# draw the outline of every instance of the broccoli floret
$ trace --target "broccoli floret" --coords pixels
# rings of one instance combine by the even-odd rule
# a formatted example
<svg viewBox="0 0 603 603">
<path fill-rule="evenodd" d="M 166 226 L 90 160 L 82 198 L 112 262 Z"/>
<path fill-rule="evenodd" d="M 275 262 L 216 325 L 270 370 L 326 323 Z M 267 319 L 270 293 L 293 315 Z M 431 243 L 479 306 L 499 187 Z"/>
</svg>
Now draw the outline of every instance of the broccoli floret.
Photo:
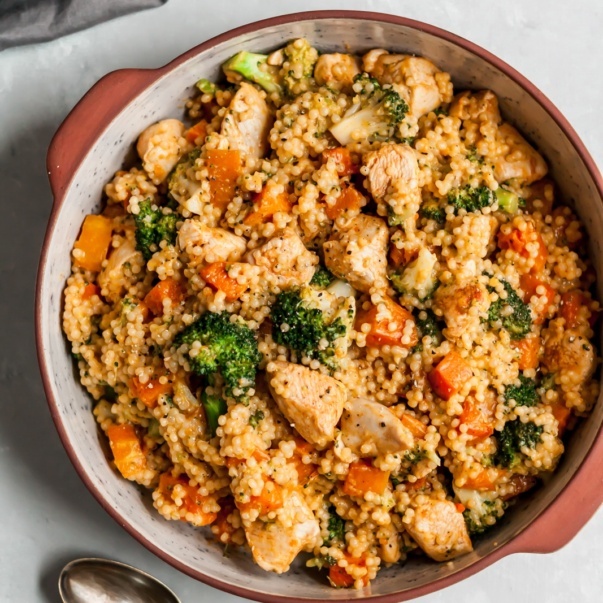
<svg viewBox="0 0 603 603">
<path fill-rule="evenodd" d="M 288 96 L 292 97 L 308 89 L 314 85 L 313 74 L 315 65 L 318 59 L 318 52 L 306 39 L 300 38 L 287 45 L 283 50 L 285 57 L 285 63 L 281 72 L 284 89 Z"/>
<path fill-rule="evenodd" d="M 402 226 L 409 218 L 413 218 L 413 223 L 414 225 L 415 212 L 412 207 L 408 207 L 404 208 L 402 213 L 396 213 L 392 207 L 388 205 L 387 210 L 388 215 L 387 218 L 389 226 Z"/>
<path fill-rule="evenodd" d="M 201 397 L 201 401 L 205 414 L 209 430 L 209 433 L 211 438 L 215 437 L 217 428 L 219 424 L 218 421 L 219 417 L 227 412 L 227 404 L 223 399 L 217 396 L 213 396 L 209 395 L 204 391 Z"/>
<path fill-rule="evenodd" d="M 467 185 L 465 187 L 451 190 L 448 194 L 448 203 L 454 207 L 456 211 L 463 209 L 468 212 L 475 212 L 492 205 L 494 201 L 494 195 L 491 189 L 485 186 L 477 187 L 478 188 Z"/>
<path fill-rule="evenodd" d="M 249 419 L 249 424 L 255 429 L 259 425 L 260 421 L 264 419 L 265 416 L 263 411 L 262 410 L 258 410 L 252 414 Z"/>
<path fill-rule="evenodd" d="M 159 208 L 153 209 L 152 199 L 148 198 L 139 204 L 139 212 L 135 217 L 136 230 L 135 234 L 136 242 L 136 248 L 142 252 L 145 261 L 148 261 L 159 248 L 160 241 L 166 241 L 169 245 L 174 244 L 176 237 L 176 226 L 178 219 L 178 215 L 174 213 L 165 213 Z"/>
<path fill-rule="evenodd" d="M 419 210 L 419 217 L 426 219 L 433 220 L 439 224 L 443 224 L 446 220 L 446 213 L 444 207 L 443 207 L 435 202 L 429 201 L 421 206 Z"/>
<path fill-rule="evenodd" d="M 435 268 L 437 261 L 437 257 L 425 247 L 423 247 L 415 260 L 405 267 L 401 274 L 396 272 L 391 275 L 390 279 L 394 288 L 400 293 L 414 296 L 420 300 L 425 299 L 431 295 L 437 286 L 436 272 Z"/>
<path fill-rule="evenodd" d="M 333 566 L 337 565 L 337 560 L 329 555 L 321 555 L 314 558 L 314 565 L 318 570 L 322 570 L 324 568 L 329 568 Z"/>
<path fill-rule="evenodd" d="M 206 312 L 177 336 L 175 340 L 176 347 L 185 344 L 191 346 L 197 341 L 201 346 L 194 357 L 190 357 L 189 361 L 192 371 L 198 375 L 207 377 L 211 380 L 216 373 L 220 373 L 225 381 L 227 395 L 234 395 L 234 390 L 242 391 L 235 397 L 243 398 L 248 390 L 254 386 L 257 369 L 261 357 L 253 331 L 242 322 L 231 322 L 229 312 L 214 313 Z"/>
<path fill-rule="evenodd" d="M 384 141 L 398 138 L 399 130 L 398 126 L 405 116 L 409 109 L 407 104 L 393 88 L 384 88 L 373 78 L 364 73 L 356 76 L 354 88 L 358 92 L 353 104 L 340 121 L 329 130 L 340 144 L 344 146 L 352 141 L 354 132 L 363 131 L 369 140 L 380 140 Z"/>
<path fill-rule="evenodd" d="M 532 325 L 532 319 L 529 306 L 523 302 L 509 283 L 505 281 L 501 281 L 507 294 L 507 299 L 499 299 L 490 305 L 488 313 L 488 321 L 491 323 L 500 322 L 505 329 L 509 332 L 511 339 L 516 340 L 523 339 L 530 332 Z M 503 309 L 509 305 L 514 311 L 510 314 L 503 313 Z M 489 287 L 490 293 L 494 290 Z"/>
<path fill-rule="evenodd" d="M 324 289 L 328 287 L 332 282 L 335 278 L 331 272 L 321 264 L 318 265 L 312 278 L 309 284 L 319 289 Z"/>
<path fill-rule="evenodd" d="M 498 518 L 498 514 L 494 501 L 484 500 L 479 513 L 474 510 L 476 509 L 466 509 L 463 513 L 468 532 L 472 536 L 484 533 L 496 523 L 484 521 L 487 517 L 493 517 L 496 521 Z"/>
<path fill-rule="evenodd" d="M 520 199 L 518 195 L 506 189 L 499 187 L 494 193 L 500 209 L 509 214 L 516 214 L 521 206 Z"/>
<path fill-rule="evenodd" d="M 214 95 L 216 91 L 216 85 L 208 79 L 203 78 L 198 80 L 195 85 L 198 90 L 203 94 L 207 94 Z"/>
<path fill-rule="evenodd" d="M 271 68 L 266 63 L 268 56 L 263 54 L 257 54 L 246 51 L 242 51 L 232 57 L 221 66 L 229 82 L 237 83 L 244 78 L 257 84 L 270 94 L 275 93 L 282 95 L 282 88 L 275 70 Z"/>
<path fill-rule="evenodd" d="M 535 448 L 539 441 L 543 430 L 543 426 L 538 426 L 531 422 L 524 423 L 519 420 L 514 420 L 506 423 L 502 431 L 495 434 L 497 442 L 497 449 L 495 457 L 495 463 L 500 466 L 507 468 L 511 468 L 521 461 L 521 447 Z"/>
<path fill-rule="evenodd" d="M 334 507 L 330 507 L 329 512 L 330 514 L 328 524 L 328 535 L 323 544 L 327 546 L 331 545 L 335 541 L 344 541 L 345 533 L 345 520 L 338 515 Z"/>
<path fill-rule="evenodd" d="M 514 400 L 517 405 L 531 407 L 536 405 L 539 400 L 535 381 L 522 375 L 519 375 L 519 379 L 521 383 L 519 386 L 510 386 L 505 389 L 504 397 L 507 402 Z"/>
<path fill-rule="evenodd" d="M 419 311 L 418 315 L 415 319 L 415 323 L 417 328 L 419 339 L 419 343 L 412 349 L 413 353 L 423 351 L 423 346 L 422 339 L 426 336 L 430 336 L 432 340 L 432 345 L 436 346 L 440 344 L 442 340 L 442 333 L 437 321 L 437 317 L 431 309 L 427 309 Z M 425 316 L 425 318 L 421 318 L 421 316 Z"/>
<path fill-rule="evenodd" d="M 272 335 L 276 343 L 286 346 L 291 349 L 310 358 L 318 360 L 329 369 L 336 370 L 337 366 L 334 358 L 335 352 L 334 344 L 336 340 L 346 334 L 346 326 L 340 317 L 327 324 L 323 312 L 316 307 L 312 307 L 308 302 L 303 299 L 300 290 L 291 290 L 280 293 L 277 297 L 271 311 Z M 321 346 L 321 342 L 327 342 L 326 347 Z"/>
</svg>

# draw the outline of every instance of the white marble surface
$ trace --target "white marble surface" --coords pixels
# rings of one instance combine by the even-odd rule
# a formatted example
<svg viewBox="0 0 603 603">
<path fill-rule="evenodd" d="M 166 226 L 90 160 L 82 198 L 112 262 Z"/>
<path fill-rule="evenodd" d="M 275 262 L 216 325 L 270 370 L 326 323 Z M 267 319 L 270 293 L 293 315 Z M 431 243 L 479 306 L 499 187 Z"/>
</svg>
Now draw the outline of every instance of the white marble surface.
<svg viewBox="0 0 603 603">
<path fill-rule="evenodd" d="M 48 44 L 7 50 L 0 54 L 0 199 L 3 214 L 0 223 L 0 313 L 6 317 L 0 330 L 0 518 L 0 603 L 57 603 L 56 581 L 59 569 L 67 560 L 84 555 L 105 556 L 131 563 L 166 581 L 188 603 L 210 596 L 216 603 L 235 601 L 235 597 L 215 591 L 177 572 L 144 549 L 106 515 L 78 479 L 63 450 L 50 419 L 39 378 L 33 341 L 33 298 L 35 269 L 51 199 L 44 168 L 45 152 L 53 132 L 76 101 L 102 74 L 120 67 L 156 67 L 207 38 L 244 23 L 282 13 L 323 8 L 361 9 L 394 13 L 426 21 L 460 34 L 499 55 L 538 85 L 569 118 L 600 166 L 603 162 L 603 127 L 600 116 L 603 82 L 601 77 L 603 8 L 599 0 L 497 0 L 441 0 L 437 2 L 410 0 L 330 0 L 221 0 L 217 1 L 171 0 L 162 8 L 125 17 Z M 598 602 L 603 600 L 603 512 L 599 512 L 573 542 L 557 553 L 545 556 L 519 555 L 504 560 L 460 584 L 421 599 L 427 603 L 467 603 Z"/>
</svg>

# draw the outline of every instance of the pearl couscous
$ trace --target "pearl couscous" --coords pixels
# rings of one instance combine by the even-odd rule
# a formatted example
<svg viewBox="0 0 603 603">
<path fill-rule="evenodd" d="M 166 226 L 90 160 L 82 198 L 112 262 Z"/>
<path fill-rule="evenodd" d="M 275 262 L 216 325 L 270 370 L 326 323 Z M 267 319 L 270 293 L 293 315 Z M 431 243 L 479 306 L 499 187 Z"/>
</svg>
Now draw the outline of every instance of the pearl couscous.
<svg viewBox="0 0 603 603">
<path fill-rule="evenodd" d="M 93 412 L 109 442 L 116 471 L 151 491 L 154 507 L 163 517 L 205 527 L 223 546 L 248 546 L 257 564 L 267 571 L 286 572 L 298 554 L 336 587 L 366 587 L 381 569 L 421 552 L 439 562 L 470 552 L 475 538 L 494 527 L 512 501 L 554 470 L 564 450 L 563 438 L 593 405 L 599 391 L 593 376 L 597 361 L 592 328 L 600 307 L 590 293 L 596 276 L 586 257 L 585 235 L 578 217 L 561 201 L 542 157 L 500 113 L 496 96 L 488 90 L 454 92 L 450 77 L 427 59 L 375 49 L 362 56 L 319 53 L 302 39 L 266 56 L 243 51 L 224 64 L 225 83 L 200 80 L 183 116 L 152 124 L 137 139 L 138 162 L 117 173 L 107 186 L 103 213 L 87 217 L 73 249 L 72 272 L 66 285 L 63 322 L 82 381 L 94 400 Z"/>
</svg>

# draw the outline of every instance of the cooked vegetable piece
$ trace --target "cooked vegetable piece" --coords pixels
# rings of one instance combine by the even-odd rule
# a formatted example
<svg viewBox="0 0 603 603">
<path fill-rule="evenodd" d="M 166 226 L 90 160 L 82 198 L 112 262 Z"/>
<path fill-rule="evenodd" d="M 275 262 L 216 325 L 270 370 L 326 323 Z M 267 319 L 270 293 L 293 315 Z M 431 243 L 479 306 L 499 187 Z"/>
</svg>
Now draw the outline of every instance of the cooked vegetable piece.
<svg viewBox="0 0 603 603">
<path fill-rule="evenodd" d="M 82 296 L 82 300 L 86 300 L 91 298 L 96 295 L 100 295 L 100 287 L 93 283 L 88 283 L 85 287 Z"/>
<path fill-rule="evenodd" d="M 496 433 L 497 445 L 497 450 L 495 460 L 496 464 L 503 467 L 511 469 L 519 463 L 521 459 L 521 447 L 534 448 L 539 443 L 543 428 L 531 422 L 524 423 L 517 419 L 515 420 L 506 422 L 502 431 Z"/>
<path fill-rule="evenodd" d="M 206 164 L 208 172 L 210 195 L 212 204 L 221 209 L 225 209 L 232 199 L 235 192 L 237 179 L 241 173 L 241 169 L 242 165 L 240 152 L 236 150 L 208 149 L 206 156 Z"/>
<path fill-rule="evenodd" d="M 183 301 L 185 294 L 179 282 L 169 276 L 155 285 L 144 298 L 144 302 L 151 312 L 156 316 L 162 316 L 164 313 L 164 301 L 170 299 L 172 309 L 174 309 Z"/>
<path fill-rule="evenodd" d="M 106 258 L 111 242 L 113 226 L 112 220 L 100 215 L 88 215 L 84 220 L 79 238 L 74 245 L 74 264 L 82 269 L 95 272 L 99 272 L 102 268 L 102 263 Z"/>
<path fill-rule="evenodd" d="M 199 139 L 204 139 L 206 135 L 207 131 L 207 120 L 202 119 L 184 132 L 184 136 L 189 143 L 193 144 Z"/>
<path fill-rule="evenodd" d="M 527 221 L 524 228 L 517 227 L 513 228 L 504 227 L 499 231 L 498 238 L 498 247 L 503 250 L 510 249 L 518 253 L 523 257 L 532 259 L 533 264 L 531 270 L 535 274 L 540 274 L 545 266 L 547 261 L 548 253 L 547 247 L 542 237 L 532 221 Z"/>
<path fill-rule="evenodd" d="M 521 370 L 534 369 L 538 367 L 541 343 L 541 338 L 535 335 L 530 335 L 530 336 L 512 343 L 513 347 L 517 350 L 519 355 L 517 360 L 519 369 Z"/>
<path fill-rule="evenodd" d="M 427 426 L 421 421 L 408 413 L 404 413 L 400 419 L 403 425 L 408 428 L 415 438 L 421 439 L 424 438 L 427 433 Z"/>
<path fill-rule="evenodd" d="M 487 437 L 493 433 L 493 415 L 492 400 L 487 398 L 485 401 L 479 401 L 470 395 L 463 403 L 463 411 L 460 417 L 460 423 L 466 427 L 466 433 L 476 438 L 482 438 Z"/>
<path fill-rule="evenodd" d="M 176 336 L 174 342 L 177 347 L 186 344 L 190 347 L 197 341 L 200 345 L 196 355 L 188 360 L 193 372 L 201 376 L 212 378 L 214 374 L 219 372 L 225 380 L 228 394 L 238 398 L 243 398 L 249 388 L 254 387 L 257 368 L 261 360 L 254 332 L 241 322 L 231 322 L 229 312 L 214 313 L 207 312 Z"/>
<path fill-rule="evenodd" d="M 539 401 L 536 383 L 533 379 L 526 377 L 521 373 L 518 378 L 521 385 L 514 385 L 508 386 L 505 390 L 504 397 L 507 402 L 514 400 L 517 405 L 522 406 L 535 406 Z"/>
<path fill-rule="evenodd" d="M 202 94 L 206 94 L 213 95 L 215 94 L 217 88 L 215 84 L 208 79 L 202 78 L 196 82 L 195 86 Z"/>
<path fill-rule="evenodd" d="M 237 506 L 241 512 L 247 512 L 253 509 L 257 510 L 260 515 L 265 515 L 271 511 L 275 511 L 282 507 L 284 498 L 283 491 L 283 487 L 278 484 L 269 478 L 265 478 L 263 490 L 259 496 L 250 496 L 250 501 L 244 503 L 236 502 Z"/>
<path fill-rule="evenodd" d="M 581 310 L 585 305 L 585 296 L 583 292 L 578 290 L 571 290 L 562 294 L 559 312 L 560 316 L 565 319 L 565 327 L 569 329 L 574 328 L 580 323 L 580 316 Z"/>
<path fill-rule="evenodd" d="M 201 277 L 210 285 L 215 289 L 221 291 L 225 294 L 225 298 L 227 302 L 232 302 L 238 300 L 244 292 L 248 289 L 248 285 L 244 283 L 240 283 L 235 279 L 229 276 L 227 269 L 227 264 L 224 262 L 214 262 L 203 267 L 200 271 Z"/>
<path fill-rule="evenodd" d="M 532 325 L 532 320 L 529 307 L 521 300 L 510 284 L 506 281 L 502 281 L 506 295 L 505 300 L 501 297 L 490 305 L 488 312 L 488 321 L 491 323 L 501 323 L 502 327 L 506 329 L 513 340 L 523 339 L 530 332 Z M 507 311 L 509 307 L 513 312 Z"/>
<path fill-rule="evenodd" d="M 114 424 L 107 429 L 107 435 L 114 459 L 115 464 L 122 475 L 125 479 L 135 480 L 141 472 L 147 468 L 147 461 L 133 425 L 129 423 L 123 424 Z"/>
<path fill-rule="evenodd" d="M 149 197 L 139 204 L 139 212 L 135 215 L 136 231 L 136 249 L 142 252 L 144 259 L 147 261 L 152 257 L 153 253 L 159 250 L 160 243 L 164 241 L 169 245 L 174 245 L 176 238 L 178 215 L 170 210 L 166 212 L 161 208 L 155 206 L 152 200 Z"/>
<path fill-rule="evenodd" d="M 517 194 L 502 187 L 499 187 L 494 193 L 500 209 L 504 211 L 509 214 L 516 214 L 519 209 L 520 205 L 520 199 Z"/>
<path fill-rule="evenodd" d="M 355 162 L 349 149 L 345 147 L 336 147 L 323 151 L 322 156 L 322 161 L 325 163 L 329 161 L 334 161 L 337 167 L 337 172 L 342 178 L 359 172 L 360 168 L 359 164 Z"/>
<path fill-rule="evenodd" d="M 244 218 L 243 223 L 249 226 L 256 226 L 269 220 L 275 213 L 280 212 L 287 213 L 291 211 L 291 205 L 287 191 L 282 186 L 271 180 L 264 186 L 261 192 L 256 195 L 253 200 L 253 210 Z"/>
<path fill-rule="evenodd" d="M 268 55 L 253 53 L 246 51 L 241 51 L 223 64 L 222 68 L 228 80 L 235 83 L 239 82 L 243 78 L 256 83 L 270 94 L 275 93 L 282 94 L 282 87 L 275 74 L 275 70 L 271 70 L 267 64 Z"/>
<path fill-rule="evenodd" d="M 390 472 L 381 470 L 373 466 L 371 462 L 367 460 L 360 460 L 350 464 L 349 470 L 344 483 L 343 492 L 349 496 L 358 497 L 362 497 L 369 492 L 374 493 L 379 495 L 383 494 L 388 484 Z"/>
<path fill-rule="evenodd" d="M 204 511 L 204 506 L 207 501 L 207 497 L 199 495 L 199 489 L 189 485 L 188 477 L 183 475 L 175 477 L 169 473 L 164 473 L 160 476 L 158 489 L 164 497 L 175 502 L 175 498 L 181 501 L 181 505 L 184 509 L 185 515 L 180 518 L 197 526 L 203 526 L 212 524 L 217 518 L 217 513 Z M 178 494 L 174 496 L 174 489 L 178 489 Z M 195 515 L 191 520 L 190 515 Z"/>
<path fill-rule="evenodd" d="M 477 188 L 467 185 L 460 189 L 453 189 L 448 195 L 448 204 L 452 205 L 457 212 L 462 209 L 468 212 L 477 212 L 484 208 L 492 205 L 494 201 L 494 194 L 490 188 L 483 186 Z"/>
<path fill-rule="evenodd" d="M 201 397 L 201 401 L 205 414 L 211 438 L 215 437 L 217 428 L 219 425 L 219 417 L 227 412 L 227 404 L 222 398 L 208 394 L 204 391 Z"/>
<path fill-rule="evenodd" d="M 520 279 L 520 284 L 521 288 L 524 292 L 523 300 L 526 304 L 530 302 L 533 297 L 542 298 L 544 303 L 538 300 L 538 312 L 533 312 L 535 315 L 533 320 L 534 324 L 542 324 L 547 316 L 550 308 L 553 304 L 555 299 L 556 293 L 552 286 L 538 277 L 532 274 L 523 274 Z"/>
<path fill-rule="evenodd" d="M 432 387 L 437 395 L 445 400 L 447 400 L 460 389 L 465 382 L 472 377 L 472 369 L 464 359 L 458 352 L 453 350 L 446 355 L 428 375 L 428 379 Z"/>
<path fill-rule="evenodd" d="M 359 212 L 366 203 L 366 198 L 352 185 L 344 187 L 334 205 L 326 205 L 325 212 L 330 220 L 335 220 L 346 212 L 350 211 Z"/>
<path fill-rule="evenodd" d="M 320 263 L 316 268 L 315 272 L 309 284 L 319 289 L 326 289 L 335 279 L 334 275 L 325 267 Z"/>
<path fill-rule="evenodd" d="M 366 334 L 366 342 L 368 346 L 380 347 L 386 345 L 394 345 L 411 348 L 418 343 L 418 335 L 413 316 L 410 312 L 389 298 L 385 298 L 385 305 L 391 314 L 391 318 L 380 318 L 379 308 L 371 304 L 368 310 L 359 310 L 356 320 L 356 329 L 362 332 L 362 325 L 368 324 L 370 328 Z M 409 322 L 411 326 L 410 332 L 407 332 Z"/>
<path fill-rule="evenodd" d="M 168 381 L 164 383 L 158 378 L 150 379 L 143 384 L 138 377 L 134 376 L 131 381 L 131 389 L 134 396 L 140 400 L 143 404 L 149 408 L 156 408 L 158 400 L 161 395 L 169 395 L 172 391 L 172 383 Z"/>
</svg>

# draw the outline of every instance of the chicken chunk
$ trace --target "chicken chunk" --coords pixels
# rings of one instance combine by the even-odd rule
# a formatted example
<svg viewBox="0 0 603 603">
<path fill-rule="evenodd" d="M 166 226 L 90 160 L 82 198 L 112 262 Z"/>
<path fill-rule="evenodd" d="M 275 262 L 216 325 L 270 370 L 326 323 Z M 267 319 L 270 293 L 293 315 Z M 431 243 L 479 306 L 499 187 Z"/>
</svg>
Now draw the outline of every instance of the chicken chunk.
<svg viewBox="0 0 603 603">
<path fill-rule="evenodd" d="M 323 447 L 334 439 L 336 426 L 341 416 L 346 398 L 346 390 L 340 382 L 329 376 L 300 365 L 287 362 L 277 361 L 268 364 L 267 369 L 270 390 L 280 410 L 305 440 L 319 447 Z"/>
<path fill-rule="evenodd" d="M 264 98 L 257 88 L 246 82 L 242 82 L 232 100 L 228 111 L 224 117 L 221 128 L 221 134 L 228 138 L 231 149 L 238 150 L 242 153 L 257 158 L 263 157 L 267 149 L 268 137 L 272 122 L 267 104 Z"/>
<path fill-rule="evenodd" d="M 190 145 L 183 136 L 185 129 L 184 124 L 176 119 L 166 119 L 152 125 L 143 131 L 137 142 L 137 151 L 143 163 L 143 167 L 154 184 L 159 184 L 163 182 L 185 152 L 189 150 Z"/>
<path fill-rule="evenodd" d="M 246 240 L 222 228 L 214 228 L 206 226 L 197 219 L 189 219 L 184 222 L 179 231 L 178 238 L 179 246 L 191 256 L 191 262 L 195 264 L 202 262 L 212 263 L 217 262 L 236 262 L 241 258 L 246 249 Z"/>
<path fill-rule="evenodd" d="M 539 153 L 524 139 L 514 127 L 507 123 L 503 123 L 499 128 L 497 137 L 499 143 L 506 150 L 500 155 L 493 159 L 494 173 L 499 183 L 514 179 L 521 185 L 528 185 L 543 178 L 548 172 L 547 164 Z"/>
<path fill-rule="evenodd" d="M 414 446 L 414 439 L 412 433 L 394 414 L 390 409 L 380 403 L 363 398 L 355 398 L 347 402 L 341 418 L 341 431 L 344 444 L 354 452 L 362 456 L 376 456 L 396 453 L 410 449 Z"/>
<path fill-rule="evenodd" d="M 588 381 L 594 372 L 596 361 L 593 347 L 586 337 L 580 335 L 579 331 L 574 329 L 565 329 L 558 321 L 552 321 L 544 336 L 544 354 L 542 360 L 543 365 L 547 368 L 550 373 L 555 373 L 558 380 L 563 383 L 564 389 L 578 389 Z"/>
<path fill-rule="evenodd" d="M 124 276 L 123 270 L 126 263 L 128 263 L 132 266 L 136 265 L 141 268 L 145 265 L 141 252 L 136 250 L 133 240 L 126 239 L 117 249 L 113 250 L 109 257 L 107 264 L 100 273 L 98 277 L 98 283 L 106 294 L 104 295 L 116 303 L 118 301 L 129 284 Z"/>
<path fill-rule="evenodd" d="M 431 499 L 416 508 L 410 522 L 405 526 L 408 532 L 426 554 L 436 561 L 448 561 L 473 550 L 472 545 L 463 516 L 456 508 L 453 502 Z"/>
<path fill-rule="evenodd" d="M 323 246 L 326 267 L 335 275 L 347 281 L 355 288 L 361 291 L 367 292 L 374 287 L 381 289 L 387 287 L 387 277 L 386 268 L 387 264 L 388 228 L 382 219 L 362 214 L 349 221 L 344 229 L 336 229 L 330 239 Z"/>
<path fill-rule="evenodd" d="M 486 316 L 489 306 L 489 297 L 486 288 L 480 283 L 476 281 L 464 282 L 439 287 L 434 294 L 433 307 L 436 314 L 444 317 L 447 327 L 447 336 L 453 339 L 461 337 L 468 330 L 469 326 L 479 322 Z"/>
<path fill-rule="evenodd" d="M 387 192 L 393 181 L 398 180 L 412 181 L 418 177 L 418 165 L 416 151 L 408 145 L 396 144 L 383 145 L 379 150 L 370 152 L 364 157 L 364 163 L 368 169 L 367 182 L 367 188 L 375 199 L 383 197 Z"/>
<path fill-rule="evenodd" d="M 303 550 L 311 550 L 320 538 L 320 527 L 318 521 L 301 495 L 295 491 L 291 491 L 285 499 L 283 508 L 279 510 L 276 521 L 269 523 L 258 520 L 254 521 L 250 526 L 245 528 L 246 537 L 255 561 L 262 569 L 280 574 L 286 572 L 297 555 Z"/>
<path fill-rule="evenodd" d="M 251 261 L 265 270 L 267 279 L 278 288 L 282 289 L 307 284 L 311 279 L 315 271 L 315 267 L 319 261 L 318 256 L 306 248 L 302 240 L 292 228 L 286 228 L 271 239 L 261 247 L 253 251 L 250 255 Z"/>
<path fill-rule="evenodd" d="M 336 53 L 331 54 L 324 54 L 320 56 L 315 66 L 314 73 L 314 78 L 319 85 L 326 85 L 333 89 L 348 93 L 352 93 L 352 87 L 354 79 L 360 72 L 360 63 L 357 57 L 348 54 Z"/>
<path fill-rule="evenodd" d="M 374 77 L 382 84 L 392 84 L 395 89 L 409 105 L 409 111 L 411 115 L 417 118 L 437 108 L 444 102 L 448 102 L 452 88 L 449 78 L 430 61 L 424 58 L 401 54 L 391 54 L 381 49 L 375 49 L 366 54 L 363 58 L 363 64 L 364 70 Z"/>
</svg>

